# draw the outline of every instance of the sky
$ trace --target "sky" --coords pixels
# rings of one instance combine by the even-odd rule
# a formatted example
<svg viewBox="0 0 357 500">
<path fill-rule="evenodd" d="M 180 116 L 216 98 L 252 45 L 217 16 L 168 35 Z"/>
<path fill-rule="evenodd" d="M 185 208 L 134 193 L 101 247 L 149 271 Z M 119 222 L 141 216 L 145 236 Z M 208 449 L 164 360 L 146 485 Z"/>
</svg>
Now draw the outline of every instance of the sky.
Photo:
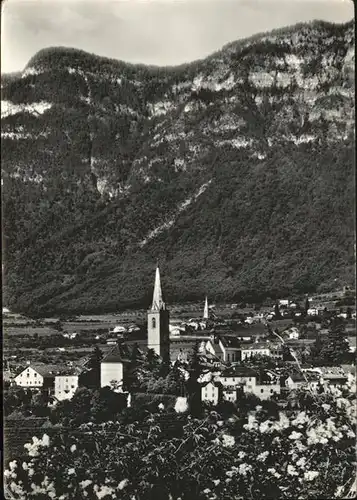
<svg viewBox="0 0 357 500">
<path fill-rule="evenodd" d="M 226 43 L 258 33 L 281 27 L 318 19 L 339 23 L 351 20 L 354 16 L 353 0 L 94 0 L 4 0 L 2 4 L 1 27 L 1 73 L 23 70 L 30 58 L 40 50 L 52 46 L 62 46 L 78 48 L 99 55 L 135 63 L 154 64 L 159 66 L 180 64 L 202 58 L 221 48 Z"/>
</svg>

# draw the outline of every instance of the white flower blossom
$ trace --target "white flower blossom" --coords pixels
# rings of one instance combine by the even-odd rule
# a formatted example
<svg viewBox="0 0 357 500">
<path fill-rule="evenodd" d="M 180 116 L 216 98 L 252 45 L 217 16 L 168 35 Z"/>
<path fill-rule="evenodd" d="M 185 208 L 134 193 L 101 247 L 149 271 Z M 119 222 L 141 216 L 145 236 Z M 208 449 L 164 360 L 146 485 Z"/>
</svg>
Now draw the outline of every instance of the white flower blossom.
<svg viewBox="0 0 357 500">
<path fill-rule="evenodd" d="M 307 415 L 305 411 L 301 412 L 299 412 L 299 413 L 295 419 L 291 422 L 293 426 L 298 426 L 298 425 L 307 423 L 309 421 L 309 417 Z"/>
<path fill-rule="evenodd" d="M 265 433 L 269 431 L 271 429 L 272 423 L 270 420 L 267 420 L 263 422 L 259 425 L 259 430 L 261 433 Z"/>
<path fill-rule="evenodd" d="M 28 464 L 25 462 L 23 462 L 22 465 L 23 470 L 27 470 L 28 468 Z"/>
<path fill-rule="evenodd" d="M 241 459 L 243 459 L 246 455 L 247 454 L 243 451 L 240 451 L 238 454 L 238 458 Z"/>
<path fill-rule="evenodd" d="M 102 498 L 106 496 L 114 493 L 114 489 L 105 485 L 104 484 L 101 488 L 96 491 L 97 498 L 101 499 Z"/>
<path fill-rule="evenodd" d="M 257 460 L 262 461 L 264 462 L 269 455 L 269 451 L 266 451 L 261 453 L 257 456 Z"/>
<path fill-rule="evenodd" d="M 83 481 L 82 481 L 79 483 L 82 489 L 84 489 L 91 484 L 92 484 L 92 481 L 88 479 Z"/>
<path fill-rule="evenodd" d="M 290 434 L 289 439 L 294 440 L 301 439 L 299 438 L 303 435 L 301 433 L 294 431 Z"/>
<path fill-rule="evenodd" d="M 210 489 L 206 488 L 207 489 L 203 490 L 204 495 L 205 494 L 208 494 L 212 491 Z"/>
<path fill-rule="evenodd" d="M 70 449 L 70 450 L 72 453 L 76 451 L 77 448 L 75 444 L 73 444 Z"/>
<path fill-rule="evenodd" d="M 289 475 L 296 476 L 298 475 L 298 473 L 293 465 L 289 464 L 287 468 L 287 472 Z"/>
<path fill-rule="evenodd" d="M 248 464 L 244 463 L 239 465 L 239 474 L 244 475 L 244 476 L 249 472 L 252 470 L 252 466 Z"/>
<path fill-rule="evenodd" d="M 75 474 L 75 469 L 73 468 L 69 468 L 68 471 L 68 475 L 72 475 Z"/>
<path fill-rule="evenodd" d="M 290 422 L 288 417 L 287 417 L 285 413 L 279 412 L 279 426 L 283 429 L 284 429 L 290 426 Z"/>
<path fill-rule="evenodd" d="M 227 435 L 223 435 L 222 438 L 222 445 L 225 447 L 233 447 L 235 444 L 235 438 L 233 436 Z"/>
<path fill-rule="evenodd" d="M 214 485 L 217 486 L 220 484 L 220 479 L 215 479 L 217 480 L 213 480 Z"/>
<path fill-rule="evenodd" d="M 306 450 L 307 448 L 306 446 L 301 443 L 301 441 L 297 441 L 299 440 L 295 441 L 295 445 L 299 452 L 302 452 Z"/>
<path fill-rule="evenodd" d="M 13 462 L 12 460 L 9 464 L 10 470 L 12 471 L 16 469 L 17 467 L 17 462 L 15 459 Z"/>
<path fill-rule="evenodd" d="M 304 467 L 306 462 L 306 458 L 305 457 L 301 457 L 296 463 L 297 466 L 302 468 Z"/>
<path fill-rule="evenodd" d="M 249 430 L 255 430 L 259 428 L 258 424 L 254 415 L 249 415 L 248 418 L 248 423 L 243 425 L 244 429 L 251 431 Z"/>
<path fill-rule="evenodd" d="M 187 399 L 183 397 L 178 397 L 175 404 L 175 408 L 174 408 L 177 413 L 183 413 L 187 411 L 188 410 L 188 406 Z"/>
<path fill-rule="evenodd" d="M 319 474 L 319 472 L 317 471 L 308 471 L 304 473 L 304 479 L 308 481 L 311 481 L 315 479 Z"/>
<path fill-rule="evenodd" d="M 122 490 L 123 489 L 128 485 L 129 481 L 128 479 L 125 479 L 121 481 L 118 485 L 118 489 Z"/>
</svg>

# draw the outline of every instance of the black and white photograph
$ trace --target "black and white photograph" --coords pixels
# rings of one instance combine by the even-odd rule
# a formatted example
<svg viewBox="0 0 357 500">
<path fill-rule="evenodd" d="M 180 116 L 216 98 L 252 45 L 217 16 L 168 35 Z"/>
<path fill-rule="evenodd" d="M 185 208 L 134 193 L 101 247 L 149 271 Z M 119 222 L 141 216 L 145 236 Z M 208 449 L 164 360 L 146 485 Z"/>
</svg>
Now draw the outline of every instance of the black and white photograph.
<svg viewBox="0 0 357 500">
<path fill-rule="evenodd" d="M 3 404 L 3 497 L 7 500 L 321 500 L 357 497 L 355 88 L 355 13 L 353 0 L 5 0 L 1 2 L 1 176 Z"/>
</svg>

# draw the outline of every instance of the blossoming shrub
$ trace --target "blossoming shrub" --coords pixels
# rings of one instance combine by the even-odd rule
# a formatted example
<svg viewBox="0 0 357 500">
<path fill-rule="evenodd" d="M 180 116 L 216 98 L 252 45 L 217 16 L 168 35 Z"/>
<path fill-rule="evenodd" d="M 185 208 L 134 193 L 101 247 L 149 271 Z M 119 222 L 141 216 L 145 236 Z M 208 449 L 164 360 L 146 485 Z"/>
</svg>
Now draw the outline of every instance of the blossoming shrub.
<svg viewBox="0 0 357 500">
<path fill-rule="evenodd" d="M 160 424 L 162 413 L 142 415 L 139 420 L 128 423 L 110 422 L 99 425 L 85 424 L 76 431 L 63 430 L 50 438 L 44 434 L 41 439 L 34 437 L 32 442 L 26 445 L 28 458 L 23 464 L 13 459 L 5 473 L 7 485 L 17 499 L 25 500 L 29 498 L 46 499 L 73 500 L 85 498 L 89 500 L 104 499 L 144 500 L 148 499 L 205 500 L 297 498 L 301 499 L 341 497 L 355 477 L 355 402 L 346 398 L 323 395 L 311 409 L 295 410 L 268 418 L 262 406 L 258 406 L 243 419 L 234 416 L 224 422 L 218 413 L 211 411 L 204 420 L 199 420 L 186 415 L 171 414 L 171 419 L 184 419 L 183 432 L 173 437 L 162 431 Z"/>
</svg>

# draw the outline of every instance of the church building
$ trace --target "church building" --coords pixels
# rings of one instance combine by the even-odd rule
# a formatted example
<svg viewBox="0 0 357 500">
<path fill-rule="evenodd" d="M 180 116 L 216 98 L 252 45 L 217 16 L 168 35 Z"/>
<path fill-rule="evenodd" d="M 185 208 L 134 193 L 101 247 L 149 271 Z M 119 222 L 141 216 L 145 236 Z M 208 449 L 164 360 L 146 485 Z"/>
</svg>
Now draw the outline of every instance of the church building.
<svg viewBox="0 0 357 500">
<path fill-rule="evenodd" d="M 170 350 L 169 327 L 169 312 L 166 307 L 162 294 L 159 267 L 157 267 L 156 271 L 154 289 L 152 305 L 147 314 L 148 324 L 148 349 L 152 349 L 162 358 L 164 362 L 169 363 L 170 361 Z"/>
</svg>

